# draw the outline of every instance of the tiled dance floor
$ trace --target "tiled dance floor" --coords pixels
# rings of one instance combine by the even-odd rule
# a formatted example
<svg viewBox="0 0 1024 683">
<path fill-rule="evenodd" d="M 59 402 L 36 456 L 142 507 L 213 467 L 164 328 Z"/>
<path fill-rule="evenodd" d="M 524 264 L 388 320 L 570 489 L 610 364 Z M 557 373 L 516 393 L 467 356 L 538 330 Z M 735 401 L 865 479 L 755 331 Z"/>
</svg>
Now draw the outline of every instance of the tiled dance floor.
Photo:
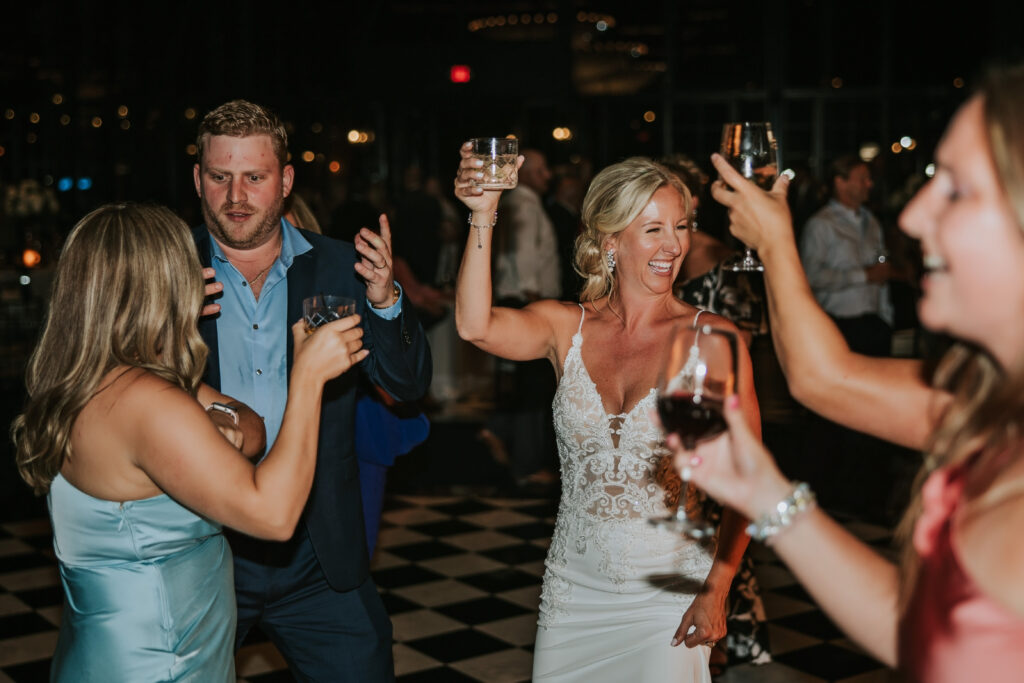
<svg viewBox="0 0 1024 683">
<path fill-rule="evenodd" d="M 394 625 L 396 674 L 402 683 L 426 681 L 479 681 L 498 683 L 530 680 L 531 652 L 545 551 L 554 524 L 555 500 L 507 497 L 390 495 L 373 572 Z M 762 666 L 735 666 L 717 680 L 725 682 L 796 682 L 839 681 L 862 683 L 894 682 L 900 679 L 846 641 L 768 550 L 752 546 L 769 617 L 774 663 Z M 56 638 L 62 597 L 53 559 L 48 522 L 44 517 L 33 517 L 0 524 L 0 682 L 45 681 Z M 240 680 L 261 683 L 292 680 L 273 646 L 256 633 L 237 656 Z M 845 526 L 886 553 L 891 536 L 886 529 L 846 519 Z"/>
</svg>

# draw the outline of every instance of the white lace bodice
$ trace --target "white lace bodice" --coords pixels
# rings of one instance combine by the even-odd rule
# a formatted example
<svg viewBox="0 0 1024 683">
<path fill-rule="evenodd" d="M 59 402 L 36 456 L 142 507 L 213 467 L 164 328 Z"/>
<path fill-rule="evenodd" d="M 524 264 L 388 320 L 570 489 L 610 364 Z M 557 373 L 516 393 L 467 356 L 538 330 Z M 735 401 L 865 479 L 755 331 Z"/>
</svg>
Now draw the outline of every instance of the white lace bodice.
<svg viewBox="0 0 1024 683">
<path fill-rule="evenodd" d="M 561 510 L 588 518 L 593 522 L 621 519 L 640 518 L 666 514 L 663 489 L 655 483 L 654 473 L 658 460 L 667 453 L 660 430 L 648 416 L 655 407 L 656 393 L 654 387 L 625 414 L 609 414 L 604 411 L 603 402 L 581 356 L 582 334 L 579 330 L 574 336 L 563 367 L 563 374 L 553 401 L 553 415 L 560 459 L 563 488 Z"/>
<path fill-rule="evenodd" d="M 581 356 L 583 318 L 564 362 L 563 373 L 553 400 L 553 416 L 561 467 L 562 494 L 542 592 L 540 623 L 543 627 L 566 613 L 564 608 L 572 599 L 572 585 L 584 582 L 595 588 L 617 594 L 652 589 L 649 580 L 652 567 L 671 575 L 704 577 L 710 565 L 709 549 L 646 523 L 648 518 L 669 515 L 664 499 L 665 491 L 654 479 L 659 460 L 668 454 L 660 429 L 649 417 L 655 408 L 656 394 L 654 387 L 626 413 L 615 415 L 605 413 L 603 402 Z M 672 596 L 687 603 L 692 599 L 692 593 Z"/>
</svg>

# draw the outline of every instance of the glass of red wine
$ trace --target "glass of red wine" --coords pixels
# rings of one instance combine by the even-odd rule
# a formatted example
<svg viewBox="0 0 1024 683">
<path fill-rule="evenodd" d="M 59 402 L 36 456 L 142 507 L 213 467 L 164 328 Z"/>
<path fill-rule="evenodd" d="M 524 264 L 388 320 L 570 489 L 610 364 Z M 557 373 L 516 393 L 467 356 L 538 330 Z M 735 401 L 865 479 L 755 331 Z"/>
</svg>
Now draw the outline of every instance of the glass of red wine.
<svg viewBox="0 0 1024 683">
<path fill-rule="evenodd" d="M 687 450 L 693 450 L 700 441 L 714 437 L 727 430 L 722 412 L 724 399 L 736 391 L 737 338 L 734 333 L 707 325 L 698 325 L 696 319 L 693 324 L 684 324 L 675 329 L 660 370 L 657 391 L 657 410 L 663 431 L 667 434 L 676 433 Z M 705 520 L 687 511 L 686 504 L 690 473 L 688 467 L 681 472 L 683 483 L 679 504 L 675 513 L 666 517 L 649 519 L 651 524 L 697 539 L 706 539 L 713 535 L 715 528 Z"/>
</svg>

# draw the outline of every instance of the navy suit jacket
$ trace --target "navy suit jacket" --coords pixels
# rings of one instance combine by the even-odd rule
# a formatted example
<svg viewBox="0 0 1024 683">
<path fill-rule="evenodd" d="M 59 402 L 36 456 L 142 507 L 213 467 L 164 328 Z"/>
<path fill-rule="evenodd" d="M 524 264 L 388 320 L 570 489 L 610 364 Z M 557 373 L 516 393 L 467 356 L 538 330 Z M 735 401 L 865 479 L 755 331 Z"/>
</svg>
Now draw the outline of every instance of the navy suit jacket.
<svg viewBox="0 0 1024 683">
<path fill-rule="evenodd" d="M 352 267 L 359 256 L 352 244 L 300 230 L 313 249 L 296 256 L 287 274 L 288 320 L 282 321 L 281 333 L 287 335 L 288 365 L 290 372 L 293 355 L 293 342 L 290 325 L 302 317 L 302 299 L 320 291 L 354 298 L 364 331 L 363 346 L 371 352 L 359 369 L 400 401 L 416 400 L 425 394 L 430 383 L 432 369 L 430 352 L 424 331 L 408 301 L 403 298 L 401 315 L 389 321 L 367 309 L 365 284 Z M 347 591 L 359 586 L 369 575 L 364 524 L 355 451 L 356 374 L 350 371 L 326 384 L 323 394 L 315 479 L 302 519 L 326 579 L 334 590 Z M 200 320 L 199 330 L 210 351 L 205 382 L 220 390 L 217 315 Z M 212 257 L 211 237 L 205 225 L 192 230 L 202 265 L 208 268 Z M 247 548 L 263 546 L 263 555 L 273 556 L 275 546 L 285 547 L 289 545 L 245 539 Z"/>
</svg>

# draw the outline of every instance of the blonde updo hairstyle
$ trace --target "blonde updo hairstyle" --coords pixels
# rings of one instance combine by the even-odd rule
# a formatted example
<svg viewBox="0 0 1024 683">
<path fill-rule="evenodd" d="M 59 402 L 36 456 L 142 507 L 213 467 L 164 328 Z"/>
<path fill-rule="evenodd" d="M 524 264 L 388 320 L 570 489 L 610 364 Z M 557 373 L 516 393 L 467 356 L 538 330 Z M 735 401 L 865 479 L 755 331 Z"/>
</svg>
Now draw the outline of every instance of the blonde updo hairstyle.
<svg viewBox="0 0 1024 683">
<path fill-rule="evenodd" d="M 685 212 L 689 216 L 692 206 L 690 193 L 674 173 L 665 167 L 646 157 L 633 157 L 607 167 L 595 176 L 589 187 L 582 206 L 582 232 L 576 239 L 573 265 L 576 271 L 584 280 L 580 295 L 580 301 L 592 301 L 614 294 L 617 279 L 607 265 L 604 244 L 607 237 L 625 229 L 647 205 L 656 191 L 666 185 L 674 187 L 684 199 Z"/>
</svg>

